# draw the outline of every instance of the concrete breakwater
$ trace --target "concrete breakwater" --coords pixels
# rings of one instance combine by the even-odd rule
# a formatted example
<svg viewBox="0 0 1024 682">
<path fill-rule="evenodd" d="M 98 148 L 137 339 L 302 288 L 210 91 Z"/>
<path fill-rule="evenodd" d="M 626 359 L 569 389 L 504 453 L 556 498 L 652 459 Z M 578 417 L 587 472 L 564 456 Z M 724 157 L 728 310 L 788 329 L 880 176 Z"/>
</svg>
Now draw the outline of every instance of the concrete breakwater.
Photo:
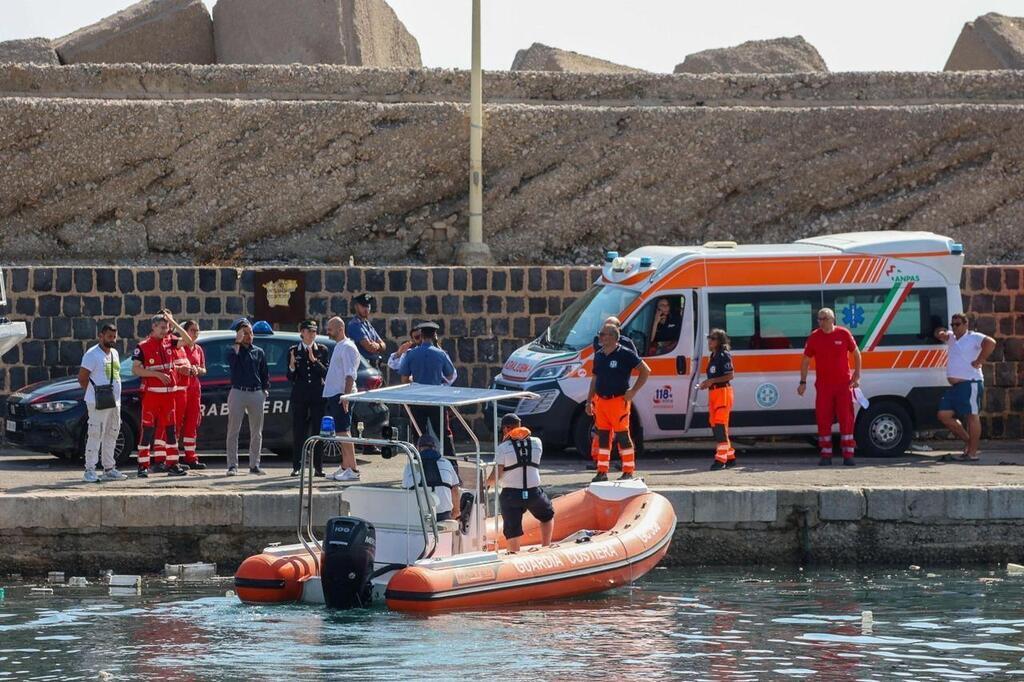
<svg viewBox="0 0 1024 682">
<path fill-rule="evenodd" d="M 1024 486 L 889 488 L 669 488 L 658 490 L 672 501 L 679 521 L 666 563 L 676 566 L 721 565 L 955 565 L 1020 561 L 1024 554 Z M 49 569 L 91 575 L 102 570 L 156 572 L 166 563 L 216 562 L 222 573 L 233 569 L 247 556 L 274 542 L 294 543 L 298 499 L 294 492 L 119 493 L 0 495 L 0 541 L 9 549 L 0 555 L 0 573 L 45 574 Z M 313 511 L 317 525 L 348 510 L 343 492 L 316 493 Z"/>
<path fill-rule="evenodd" d="M 505 74 L 490 81 L 485 154 L 488 239 L 500 264 L 593 262 L 605 248 L 627 250 L 648 243 L 700 243 L 715 238 L 753 243 L 790 240 L 824 232 L 885 229 L 932 230 L 966 242 L 971 262 L 1013 262 L 1020 259 L 1024 116 L 1019 75 L 885 74 L 749 77 L 529 75 Z M 468 147 L 464 73 L 409 71 L 350 72 L 339 68 L 171 67 L 167 69 L 17 66 L 0 80 L 0 187 L 0 252 L 12 261 L 91 260 L 144 263 L 273 262 L 448 262 L 466 223 Z"/>
</svg>

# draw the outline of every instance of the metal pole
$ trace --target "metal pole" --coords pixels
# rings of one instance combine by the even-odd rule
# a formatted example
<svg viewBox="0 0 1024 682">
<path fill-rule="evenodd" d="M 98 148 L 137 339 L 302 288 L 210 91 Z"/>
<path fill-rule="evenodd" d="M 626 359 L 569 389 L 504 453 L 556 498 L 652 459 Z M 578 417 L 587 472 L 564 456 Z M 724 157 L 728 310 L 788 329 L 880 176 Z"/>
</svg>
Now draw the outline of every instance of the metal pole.
<svg viewBox="0 0 1024 682">
<path fill-rule="evenodd" d="M 481 0 L 473 0 L 472 13 L 472 50 L 470 112 L 470 169 L 468 241 L 460 244 L 456 256 L 459 263 L 465 265 L 486 265 L 492 262 L 491 253 L 483 238 L 483 168 L 482 157 L 484 121 L 483 116 L 483 94 L 481 18 Z"/>
</svg>

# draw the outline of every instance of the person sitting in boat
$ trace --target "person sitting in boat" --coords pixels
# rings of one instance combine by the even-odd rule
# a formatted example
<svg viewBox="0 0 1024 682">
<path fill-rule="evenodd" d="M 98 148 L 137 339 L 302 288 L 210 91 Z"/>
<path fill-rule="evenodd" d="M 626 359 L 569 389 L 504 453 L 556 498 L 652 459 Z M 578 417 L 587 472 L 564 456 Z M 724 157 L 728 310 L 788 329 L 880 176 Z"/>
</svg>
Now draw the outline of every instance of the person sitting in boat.
<svg viewBox="0 0 1024 682">
<path fill-rule="evenodd" d="M 542 457 L 542 443 L 540 439 L 531 435 L 531 431 L 523 426 L 518 415 L 512 413 L 504 416 L 501 423 L 503 440 L 497 448 L 495 458 L 496 469 L 485 483 L 485 489 L 494 483 L 495 477 L 500 477 L 502 488 L 499 498 L 501 513 L 503 520 L 503 533 L 507 541 L 508 553 L 517 553 L 520 548 L 520 538 L 524 535 L 522 519 L 525 512 L 529 511 L 540 523 L 542 546 L 548 546 L 552 542 L 554 510 L 550 500 L 540 485 L 539 465 Z"/>
<path fill-rule="evenodd" d="M 437 523 L 458 517 L 460 496 L 459 477 L 450 461 L 442 456 L 438 449 L 438 441 L 429 429 L 419 440 L 417 444 L 422 461 L 428 491 L 435 495 L 437 501 L 435 509 Z M 403 487 L 408 490 L 412 490 L 418 485 L 424 485 L 419 479 L 418 473 L 414 472 L 410 463 L 406 465 L 403 476 Z"/>
</svg>

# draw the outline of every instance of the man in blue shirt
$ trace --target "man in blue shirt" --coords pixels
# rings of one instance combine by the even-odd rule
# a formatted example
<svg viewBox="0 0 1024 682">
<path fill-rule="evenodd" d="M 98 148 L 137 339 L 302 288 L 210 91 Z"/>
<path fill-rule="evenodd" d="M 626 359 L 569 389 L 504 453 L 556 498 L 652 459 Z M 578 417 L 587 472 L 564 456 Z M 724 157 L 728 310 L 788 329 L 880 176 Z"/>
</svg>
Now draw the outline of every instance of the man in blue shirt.
<svg viewBox="0 0 1024 682">
<path fill-rule="evenodd" d="M 355 343 L 361 355 L 365 358 L 374 366 L 378 367 L 382 352 L 386 349 L 386 345 L 368 318 L 375 300 L 371 294 L 363 293 L 353 299 L 353 305 L 355 316 L 348 322 L 346 330 L 347 337 Z"/>
<path fill-rule="evenodd" d="M 269 397 L 270 385 L 268 366 L 264 351 L 253 344 L 254 338 L 252 325 L 247 319 L 241 318 L 231 326 L 236 333 L 235 343 L 227 350 L 227 363 L 230 369 L 231 389 L 228 395 L 227 458 L 227 476 L 237 475 L 239 461 L 238 444 L 243 415 L 248 414 L 250 436 L 249 459 L 249 472 L 258 475 L 264 475 L 260 463 L 265 399 Z"/>
<path fill-rule="evenodd" d="M 421 344 L 407 351 L 402 358 L 399 371 L 403 382 L 439 386 L 449 384 L 455 379 L 455 368 L 448 354 L 436 344 L 439 325 L 432 322 L 426 322 L 415 327 L 421 333 Z M 439 424 L 439 409 L 428 406 L 410 407 L 415 420 L 424 434 L 427 432 L 427 424 L 431 425 L 435 433 L 445 434 L 445 455 L 453 456 L 455 452 L 453 436 L 446 416 L 443 425 Z"/>
</svg>

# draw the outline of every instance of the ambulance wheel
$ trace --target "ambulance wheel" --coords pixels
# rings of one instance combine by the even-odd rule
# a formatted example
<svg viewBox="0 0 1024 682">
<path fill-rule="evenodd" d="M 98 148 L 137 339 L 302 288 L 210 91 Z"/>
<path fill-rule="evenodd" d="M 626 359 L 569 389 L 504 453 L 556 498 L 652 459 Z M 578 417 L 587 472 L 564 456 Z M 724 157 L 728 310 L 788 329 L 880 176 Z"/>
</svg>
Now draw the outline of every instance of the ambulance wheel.
<svg viewBox="0 0 1024 682">
<path fill-rule="evenodd" d="M 913 435 L 913 423 L 908 412 L 901 404 L 891 401 L 871 402 L 870 407 L 860 412 L 855 429 L 855 437 L 858 447 L 858 454 L 869 457 L 894 457 L 903 455 L 910 446 Z"/>
</svg>

